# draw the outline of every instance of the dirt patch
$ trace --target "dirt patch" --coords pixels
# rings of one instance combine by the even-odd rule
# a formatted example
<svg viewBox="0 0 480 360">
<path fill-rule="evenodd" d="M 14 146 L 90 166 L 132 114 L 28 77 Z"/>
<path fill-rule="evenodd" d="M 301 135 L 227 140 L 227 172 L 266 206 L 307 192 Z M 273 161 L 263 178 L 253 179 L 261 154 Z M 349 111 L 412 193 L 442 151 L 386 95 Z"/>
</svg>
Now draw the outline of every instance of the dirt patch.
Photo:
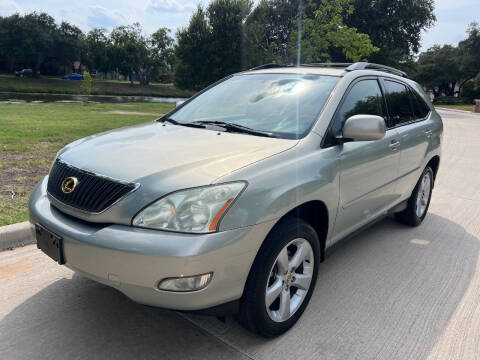
<svg viewBox="0 0 480 360">
<path fill-rule="evenodd" d="M 0 267 L 0 280 L 2 280 L 10 278 L 20 273 L 26 272 L 27 271 L 31 269 L 33 265 L 32 262 L 27 259 L 25 259 L 20 261 L 5 265 Z"/>
<path fill-rule="evenodd" d="M 23 151 L 14 151 L 11 146 L 0 146 L 0 226 L 18 222 L 25 221 L 28 217 L 27 209 L 29 196 L 34 187 L 44 176 L 48 174 L 49 168 L 57 150 L 61 148 L 63 144 L 44 142 L 46 143 L 24 144 L 17 148 L 22 148 Z"/>
<path fill-rule="evenodd" d="M 101 113 L 109 114 L 128 115 L 140 115 L 157 116 L 161 116 L 165 114 L 159 113 L 148 112 L 130 111 L 116 110 L 112 110 L 110 111 L 103 112 Z"/>
<path fill-rule="evenodd" d="M 26 196 L 29 188 L 30 189 L 44 176 L 48 173 L 51 162 L 55 154 L 56 148 L 52 143 L 37 143 L 31 145 L 34 151 L 23 152 L 11 151 L 0 151 L 0 195 L 11 197 L 12 199 L 18 196 Z"/>
</svg>

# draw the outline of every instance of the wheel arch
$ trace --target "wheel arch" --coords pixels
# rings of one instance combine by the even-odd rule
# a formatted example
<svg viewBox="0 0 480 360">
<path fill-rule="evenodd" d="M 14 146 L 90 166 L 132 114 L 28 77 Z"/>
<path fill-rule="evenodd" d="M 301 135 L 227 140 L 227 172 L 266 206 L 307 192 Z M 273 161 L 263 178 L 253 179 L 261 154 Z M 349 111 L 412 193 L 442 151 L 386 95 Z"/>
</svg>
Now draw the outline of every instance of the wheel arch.
<svg viewBox="0 0 480 360">
<path fill-rule="evenodd" d="M 298 218 L 303 220 L 312 226 L 317 233 L 320 243 L 321 262 L 324 260 L 325 256 L 326 239 L 327 239 L 329 223 L 329 213 L 326 204 L 320 200 L 312 200 L 297 206 L 289 211 L 277 220 L 275 224 L 266 236 L 264 240 L 286 219 L 291 218 Z"/>
<path fill-rule="evenodd" d="M 427 164 L 427 166 L 431 167 L 433 171 L 434 180 L 435 180 L 438 172 L 440 161 L 440 156 L 436 155 L 432 157 Z"/>
</svg>

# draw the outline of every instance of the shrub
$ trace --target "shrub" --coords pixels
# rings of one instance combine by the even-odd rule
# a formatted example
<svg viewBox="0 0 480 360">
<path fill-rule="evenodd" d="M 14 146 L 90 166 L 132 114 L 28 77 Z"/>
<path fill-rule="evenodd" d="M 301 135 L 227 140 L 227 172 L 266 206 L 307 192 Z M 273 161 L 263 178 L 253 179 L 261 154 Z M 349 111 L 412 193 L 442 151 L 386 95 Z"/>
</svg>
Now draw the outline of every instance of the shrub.
<svg viewBox="0 0 480 360">
<path fill-rule="evenodd" d="M 447 105 L 464 104 L 469 103 L 467 98 L 462 97 L 446 96 L 440 96 L 435 99 L 434 102 L 437 105 Z"/>
<path fill-rule="evenodd" d="M 480 96 L 480 87 L 477 91 L 475 84 L 475 82 L 471 80 L 471 81 L 466 82 L 463 86 L 460 93 L 463 98 L 467 99 L 468 103 L 473 103 L 473 100 L 479 98 Z"/>
<path fill-rule="evenodd" d="M 480 98 L 480 71 L 476 76 L 473 81 L 475 89 L 475 90 L 477 93 L 477 98 Z"/>
<path fill-rule="evenodd" d="M 81 90 L 82 94 L 89 95 L 91 94 L 92 84 L 92 78 L 89 72 L 88 71 L 84 71 L 83 75 L 84 77 L 83 81 L 82 79 Z"/>
</svg>

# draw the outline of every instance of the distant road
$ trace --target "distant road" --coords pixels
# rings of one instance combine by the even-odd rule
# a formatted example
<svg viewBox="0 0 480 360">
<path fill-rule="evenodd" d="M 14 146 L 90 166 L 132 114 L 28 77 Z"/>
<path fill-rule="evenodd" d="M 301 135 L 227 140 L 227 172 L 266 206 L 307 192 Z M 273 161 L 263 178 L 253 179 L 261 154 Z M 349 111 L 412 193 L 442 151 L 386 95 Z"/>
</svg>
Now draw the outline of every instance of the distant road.
<svg viewBox="0 0 480 360">
<path fill-rule="evenodd" d="M 441 110 L 445 125 L 444 151 L 429 213 L 424 223 L 419 228 L 408 228 L 386 219 L 338 248 L 321 266 L 316 290 L 303 317 L 293 329 L 280 338 L 268 341 L 246 332 L 229 317 L 225 324 L 214 318 L 180 314 L 137 305 L 115 290 L 72 274 L 70 270 L 57 265 L 32 246 L 0 253 L 0 356 L 1 360 L 18 359 L 203 359 L 307 359 L 389 359 L 480 359 L 480 115 Z"/>
</svg>

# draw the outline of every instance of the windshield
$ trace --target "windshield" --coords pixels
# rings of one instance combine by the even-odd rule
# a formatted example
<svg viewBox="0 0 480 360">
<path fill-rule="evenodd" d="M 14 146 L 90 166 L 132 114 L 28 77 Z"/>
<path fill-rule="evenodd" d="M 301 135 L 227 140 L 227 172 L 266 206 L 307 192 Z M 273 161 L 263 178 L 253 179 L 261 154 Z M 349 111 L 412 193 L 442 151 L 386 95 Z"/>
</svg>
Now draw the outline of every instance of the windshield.
<svg viewBox="0 0 480 360">
<path fill-rule="evenodd" d="M 244 126 L 255 130 L 269 132 L 280 138 L 297 139 L 306 136 L 323 107 L 324 103 L 338 81 L 339 77 L 327 76 L 291 74 L 251 74 L 234 76 L 209 89 L 168 116 L 180 124 L 215 121 Z"/>
</svg>

